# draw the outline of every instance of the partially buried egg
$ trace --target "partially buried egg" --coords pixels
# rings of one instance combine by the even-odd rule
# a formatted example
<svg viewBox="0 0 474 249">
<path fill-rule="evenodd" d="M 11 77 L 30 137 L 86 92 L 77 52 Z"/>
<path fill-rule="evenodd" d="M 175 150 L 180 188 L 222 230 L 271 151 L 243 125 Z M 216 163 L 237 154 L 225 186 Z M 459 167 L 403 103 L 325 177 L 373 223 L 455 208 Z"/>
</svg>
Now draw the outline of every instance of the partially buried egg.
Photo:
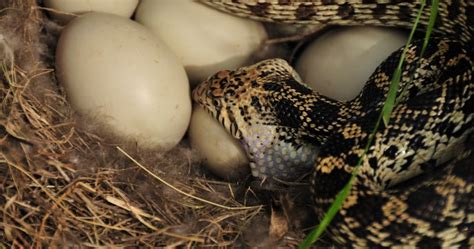
<svg viewBox="0 0 474 249">
<path fill-rule="evenodd" d="M 193 149 L 196 149 L 203 159 L 204 161 L 204 165 L 215 174 L 227 180 L 235 181 L 243 179 L 246 176 L 250 174 L 249 162 L 245 152 L 240 142 L 229 134 L 222 125 L 209 114 L 201 106 L 196 106 L 193 111 L 192 117 L 189 130 L 189 135 Z"/>
<path fill-rule="evenodd" d="M 91 13 L 75 19 L 64 29 L 58 42 L 56 54 L 57 78 L 64 86 L 70 102 L 77 111 L 85 115 L 99 117 L 94 119 L 100 124 L 104 124 L 120 137 L 133 139 L 141 146 L 154 148 L 158 147 L 167 150 L 176 145 L 185 133 L 190 119 L 191 109 L 188 80 L 183 67 L 178 60 L 159 39 L 144 27 L 128 19 L 111 14 L 99 13 Z"/>
</svg>

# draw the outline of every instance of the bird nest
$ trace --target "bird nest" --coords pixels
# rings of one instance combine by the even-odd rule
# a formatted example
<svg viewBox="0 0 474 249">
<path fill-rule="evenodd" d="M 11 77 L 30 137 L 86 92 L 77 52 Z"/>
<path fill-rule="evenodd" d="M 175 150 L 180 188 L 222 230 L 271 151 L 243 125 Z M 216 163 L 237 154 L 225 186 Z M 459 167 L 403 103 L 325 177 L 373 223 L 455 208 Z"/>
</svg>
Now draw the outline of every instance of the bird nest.
<svg viewBox="0 0 474 249">
<path fill-rule="evenodd" d="M 199 159 L 190 147 L 186 138 L 170 152 L 159 152 L 138 147 L 133 142 L 120 140 L 100 127 L 94 127 L 89 117 L 81 117 L 71 108 L 60 84 L 56 81 L 54 67 L 54 53 L 56 42 L 62 27 L 48 19 L 44 8 L 38 6 L 36 0 L 7 0 L 0 2 L 0 210 L 0 247 L 61 247 L 77 245 L 82 247 L 127 246 L 159 247 L 166 246 L 195 247 L 276 247 L 295 247 L 303 240 L 305 229 L 312 225 L 311 212 L 291 195 L 279 194 L 277 198 L 248 184 L 223 182 L 201 168 Z M 304 192 L 296 188 L 296 192 L 305 199 Z M 472 155 L 466 162 L 474 160 Z"/>
<path fill-rule="evenodd" d="M 182 143 L 171 151 L 164 153 L 139 148 L 134 143 L 117 141 L 101 131 L 101 127 L 90 127 L 90 121 L 76 114 L 68 103 L 62 87 L 56 82 L 54 67 L 54 49 L 61 27 L 47 19 L 44 8 L 38 6 L 35 0 L 7 0 L 0 4 L 0 101 L 0 209 L 1 213 L 0 230 L 0 246 L 26 247 L 63 246 L 79 245 L 88 247 L 109 246 L 200 246 L 262 246 L 269 245 L 296 246 L 305 235 L 295 225 L 285 222 L 290 218 L 287 213 L 264 208 L 262 199 L 245 185 L 220 181 L 201 168 L 197 157 L 184 139 Z M 292 206 L 290 202 L 286 201 L 286 206 Z"/>
</svg>

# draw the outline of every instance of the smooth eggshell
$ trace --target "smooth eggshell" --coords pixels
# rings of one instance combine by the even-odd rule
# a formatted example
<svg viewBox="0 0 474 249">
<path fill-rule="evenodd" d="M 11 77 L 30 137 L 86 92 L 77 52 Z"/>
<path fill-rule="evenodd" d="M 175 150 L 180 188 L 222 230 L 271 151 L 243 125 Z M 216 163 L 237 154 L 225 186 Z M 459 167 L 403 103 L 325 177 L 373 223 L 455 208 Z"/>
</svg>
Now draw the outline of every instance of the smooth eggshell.
<svg viewBox="0 0 474 249">
<path fill-rule="evenodd" d="M 405 33 L 398 30 L 388 28 L 368 27 L 347 27 L 345 28 L 336 28 L 322 35 L 305 47 L 296 61 L 295 68 L 305 83 L 318 92 L 329 97 L 344 101 L 351 100 L 359 94 L 367 80 L 379 64 L 389 56 L 394 51 L 401 47 L 406 43 L 407 37 Z"/>
<path fill-rule="evenodd" d="M 44 3 L 46 7 L 54 9 L 58 11 L 58 12 L 51 11 L 50 14 L 57 20 L 64 25 L 75 17 L 72 15 L 62 14 L 59 12 L 65 12 L 79 15 L 90 12 L 102 12 L 114 14 L 128 18 L 130 18 L 134 12 L 139 1 L 137 0 L 45 0 Z"/>
<path fill-rule="evenodd" d="M 192 84 L 196 84 L 218 71 L 225 68 L 236 68 L 244 65 L 254 52 L 258 51 L 262 42 L 267 38 L 266 33 L 262 24 L 251 20 L 233 16 L 213 9 L 201 3 L 188 0 L 175 1 L 171 0 L 142 0 L 137 8 L 135 19 L 150 29 L 162 39 L 180 59 L 185 67 Z"/>
<path fill-rule="evenodd" d="M 157 37 L 144 27 L 135 22 L 125 18 L 110 14 L 100 13 L 90 13 L 74 20 L 63 30 L 57 46 L 56 56 L 57 78 L 64 86 L 70 102 L 80 113 L 100 117 L 98 121 L 109 125 L 115 132 L 121 136 L 138 140 L 139 145 L 169 149 L 178 143 L 186 131 L 190 119 L 191 109 L 191 104 L 188 81 L 184 69 L 179 61 Z"/>
<path fill-rule="evenodd" d="M 197 150 L 201 157 L 204 159 L 204 163 L 207 168 L 217 175 L 228 180 L 238 180 L 249 174 L 250 174 L 249 162 L 242 146 L 238 140 L 233 137 L 209 114 L 200 106 L 195 106 L 192 116 L 189 131 L 189 135 L 192 147 Z"/>
</svg>

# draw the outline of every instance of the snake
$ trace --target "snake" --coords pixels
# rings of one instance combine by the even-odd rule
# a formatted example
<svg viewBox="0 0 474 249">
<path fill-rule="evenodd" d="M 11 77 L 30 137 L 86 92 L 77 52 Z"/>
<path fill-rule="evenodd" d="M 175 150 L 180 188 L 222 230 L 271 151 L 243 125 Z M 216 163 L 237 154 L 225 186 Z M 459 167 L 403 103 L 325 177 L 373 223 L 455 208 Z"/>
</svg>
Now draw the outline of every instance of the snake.
<svg viewBox="0 0 474 249">
<path fill-rule="evenodd" d="M 193 90 L 192 98 L 226 129 L 234 137 L 240 141 L 249 158 L 252 175 L 259 178 L 293 180 L 305 174 L 310 174 L 310 193 L 317 218 L 321 220 L 337 195 L 347 183 L 360 159 L 360 166 L 347 197 L 328 229 L 329 237 L 337 244 L 349 247 L 390 247 L 397 246 L 420 247 L 474 247 L 474 168 L 468 163 L 456 163 L 472 154 L 472 148 L 465 148 L 465 142 L 474 130 L 474 82 L 472 74 L 474 67 L 474 0 L 443 0 L 439 3 L 438 16 L 434 25 L 433 34 L 423 53 L 423 39 L 416 39 L 408 45 L 397 92 L 397 100 L 387 124 L 383 123 L 372 137 L 371 133 L 389 92 L 391 80 L 404 48 L 396 50 L 378 66 L 369 78 L 358 96 L 347 102 L 338 101 L 320 94 L 306 85 L 295 70 L 282 58 L 269 59 L 233 70 L 222 70 L 209 77 Z M 203 3 L 226 13 L 261 21 L 302 24 L 316 24 L 354 26 L 375 26 L 411 28 L 423 2 L 418 0 L 330 0 L 296 1 L 286 0 L 270 1 L 210 0 Z M 429 22 L 430 2 L 421 11 L 419 32 L 424 32 Z M 370 136 L 373 140 L 363 157 L 365 147 Z"/>
</svg>

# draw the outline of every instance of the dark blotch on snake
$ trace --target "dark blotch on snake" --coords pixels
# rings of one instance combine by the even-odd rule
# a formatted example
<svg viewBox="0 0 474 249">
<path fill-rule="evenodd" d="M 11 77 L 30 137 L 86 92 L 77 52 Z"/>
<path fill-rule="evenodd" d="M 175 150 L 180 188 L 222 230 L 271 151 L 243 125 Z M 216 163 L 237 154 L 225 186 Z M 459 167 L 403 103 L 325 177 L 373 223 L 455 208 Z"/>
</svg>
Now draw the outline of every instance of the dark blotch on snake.
<svg viewBox="0 0 474 249">
<path fill-rule="evenodd" d="M 301 126 L 301 122 L 300 118 L 301 114 L 298 108 L 296 107 L 295 106 L 293 102 L 287 99 L 283 99 L 274 103 L 274 108 L 277 118 L 280 122 L 280 124 L 278 125 L 294 128 L 300 128 Z"/>
<path fill-rule="evenodd" d="M 286 84 L 297 91 L 298 92 L 304 94 L 312 94 L 313 92 L 311 89 L 295 80 L 294 78 L 290 78 L 285 81 Z"/>
<path fill-rule="evenodd" d="M 295 14 L 298 19 L 303 20 L 305 20 L 312 19 L 310 18 L 316 14 L 313 7 L 312 6 L 308 6 L 303 4 L 300 4 L 297 9 Z"/>
<path fill-rule="evenodd" d="M 279 0 L 278 3 L 280 5 L 289 5 L 291 2 L 291 0 Z"/>
<path fill-rule="evenodd" d="M 376 5 L 374 9 L 372 11 L 374 16 L 376 17 L 380 17 L 385 15 L 387 10 L 385 4 L 380 4 Z M 375 0 L 369 0 L 375 2 L 377 1 Z M 368 0 L 364 0 L 364 2 L 366 1 Z"/>
<path fill-rule="evenodd" d="M 269 91 L 280 91 L 282 88 L 283 87 L 279 84 L 271 82 L 272 83 L 266 83 L 263 85 L 263 89 Z"/>
<path fill-rule="evenodd" d="M 347 3 L 343 3 L 345 4 L 340 5 L 338 9 L 338 15 L 342 17 L 343 19 L 347 19 L 351 17 L 354 13 L 354 9 L 353 6 Z"/>
<path fill-rule="evenodd" d="M 255 5 L 247 5 L 248 9 L 254 14 L 257 16 L 266 16 L 268 7 L 269 7 L 270 3 L 258 3 Z"/>
<path fill-rule="evenodd" d="M 390 159 L 395 159 L 396 157 L 396 155 L 398 151 L 398 147 L 394 145 L 391 145 L 390 147 L 383 152 L 386 157 Z"/>
</svg>

